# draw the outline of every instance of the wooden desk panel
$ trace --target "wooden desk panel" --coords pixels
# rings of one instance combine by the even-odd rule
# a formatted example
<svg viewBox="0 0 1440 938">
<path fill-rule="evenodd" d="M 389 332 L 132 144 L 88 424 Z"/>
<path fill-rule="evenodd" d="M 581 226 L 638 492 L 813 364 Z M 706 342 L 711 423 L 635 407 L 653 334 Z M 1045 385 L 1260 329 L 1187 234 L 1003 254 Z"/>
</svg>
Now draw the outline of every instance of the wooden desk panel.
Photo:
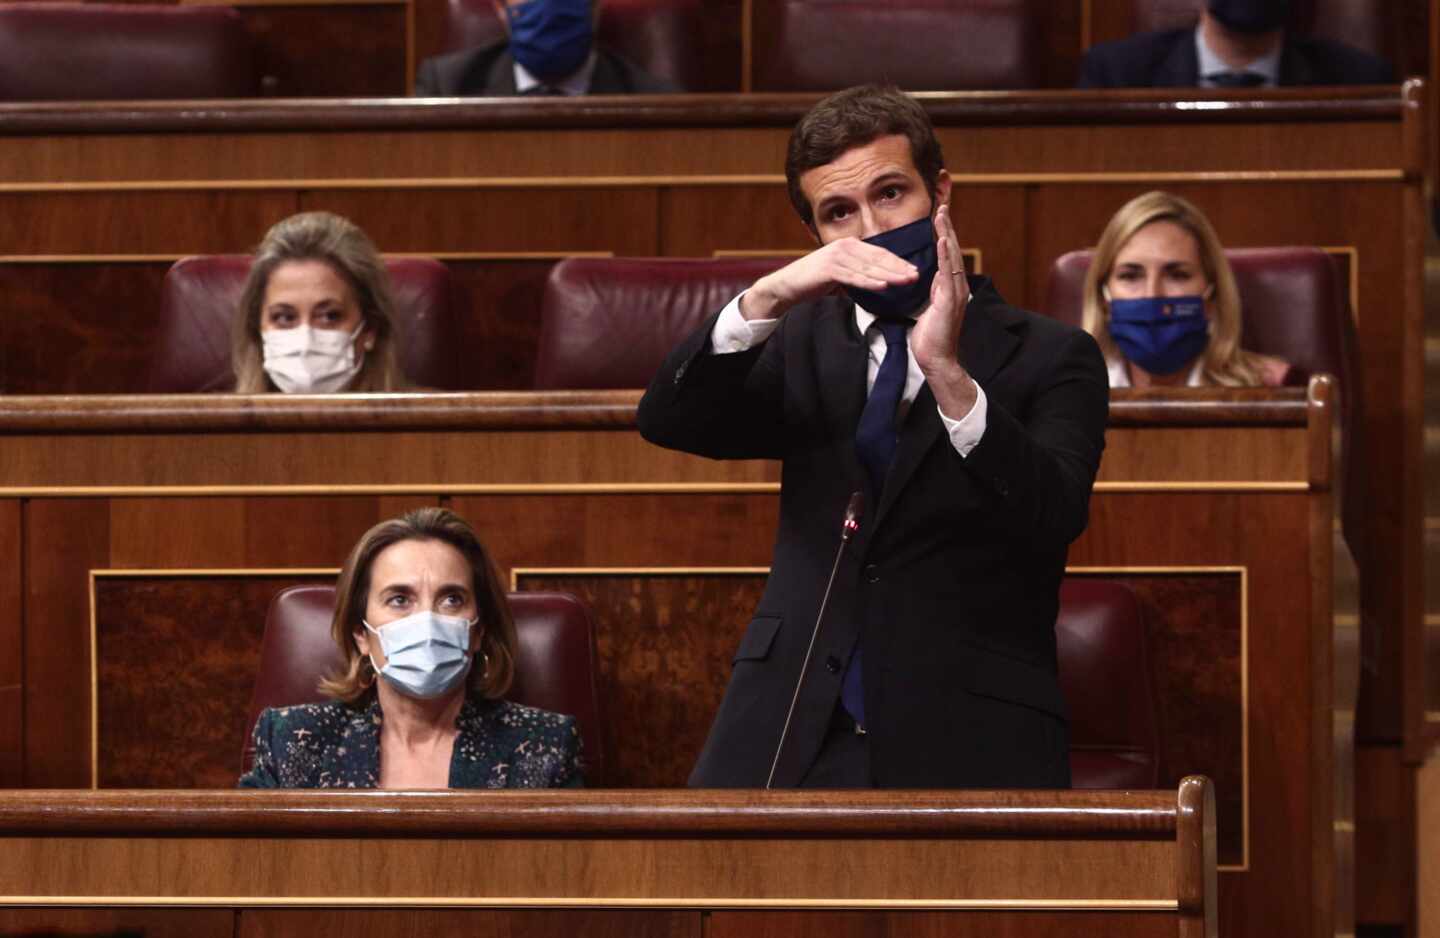
<svg viewBox="0 0 1440 938">
<path fill-rule="evenodd" d="M 602 681 L 621 682 L 605 738 L 634 748 L 633 727 L 649 707 L 678 741 L 664 759 L 618 757 L 613 764 L 626 785 L 677 781 L 688 758 L 681 746 L 704 733 L 730 642 L 715 622 L 744 623 L 745 595 L 716 577 L 750 581 L 769 562 L 778 478 L 774 464 L 700 460 L 648 447 L 633 433 L 634 392 L 607 393 L 303 397 L 0 398 L 7 457 L 0 468 L 0 521 L 24 541 L 25 627 L 0 654 L 25 657 L 24 779 L 30 786 L 87 786 L 92 776 L 139 785 L 147 763 L 125 748 L 170 738 L 120 721 L 122 711 L 168 720 L 158 683 L 129 701 L 101 695 L 100 725 L 92 726 L 86 650 L 91 647 L 92 583 L 99 672 L 109 687 L 127 670 L 113 642 L 141 638 L 128 624 L 230 615 L 242 628 L 210 622 L 209 631 L 256 636 L 259 612 L 243 603 L 215 610 L 217 577 L 264 579 L 335 566 L 365 527 L 414 504 L 448 503 L 475 522 L 519 586 L 566 582 L 591 599 L 601 632 Z M 1146 595 L 1161 658 L 1174 672 L 1162 714 L 1177 731 L 1204 721 L 1215 733 L 1167 758 L 1176 774 L 1205 759 L 1222 780 L 1222 913 L 1238 935 L 1329 933 L 1337 851 L 1334 823 L 1349 818 L 1348 803 L 1332 800 L 1330 780 L 1348 773 L 1348 736 L 1332 737 L 1333 710 L 1353 707 L 1353 700 L 1331 698 L 1330 674 L 1355 662 L 1333 662 L 1329 561 L 1331 518 L 1327 384 L 1307 403 L 1298 392 L 1118 393 L 1090 528 L 1070 552 L 1074 572 L 1129 579 Z M 205 744 L 211 781 L 233 772 L 241 730 L 225 725 Z M 649 610 L 667 629 L 665 670 L 644 666 L 658 639 L 638 637 L 636 609 Z M 172 648 L 178 668 L 220 662 L 216 688 L 236 660 Z M 151 761 L 158 771 L 185 768 L 196 754 L 187 751 Z M 1229 688 L 1215 698 L 1187 704 L 1179 687 Z M 1209 594 L 1184 585 L 1199 579 L 1219 584 Z M 687 697 L 688 708 L 664 711 L 673 694 Z M 1163 591 L 1179 589 L 1195 601 L 1168 602 Z"/>
<path fill-rule="evenodd" d="M 1213 797 L 1207 779 L 1189 778 L 1173 792 L 488 792 L 484 793 L 384 792 L 141 792 L 0 794 L 0 906 L 213 906 L 249 910 L 271 907 L 433 907 L 432 921 L 486 920 L 459 910 L 548 909 L 649 911 L 655 934 L 674 934 L 679 910 L 872 910 L 889 914 L 929 910 L 971 930 L 998 917 L 1016 935 L 1070 934 L 1099 914 L 1125 934 L 1161 934 L 1142 919 L 1159 919 L 1168 934 L 1206 938 L 1216 933 Z M 288 933 L 314 918 L 275 911 L 251 922 Z M 404 921 L 378 914 L 365 923 L 382 935 Z"/>
</svg>

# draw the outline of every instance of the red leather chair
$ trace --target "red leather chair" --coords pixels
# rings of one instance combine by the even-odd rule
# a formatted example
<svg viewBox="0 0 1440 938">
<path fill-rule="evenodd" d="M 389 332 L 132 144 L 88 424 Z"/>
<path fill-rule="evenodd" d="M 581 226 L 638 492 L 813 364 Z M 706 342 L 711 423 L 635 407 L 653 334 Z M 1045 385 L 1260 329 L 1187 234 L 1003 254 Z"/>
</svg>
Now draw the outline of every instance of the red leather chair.
<svg viewBox="0 0 1440 938">
<path fill-rule="evenodd" d="M 882 4 L 867 0 L 770 0 L 757 5 L 754 35 L 753 88 L 757 91 L 832 91 L 863 83 L 889 83 L 910 91 L 943 90 L 997 90 L 1041 87 L 1045 82 L 1045 21 L 1054 14 L 1050 4 L 1024 0 L 891 0 Z"/>
<path fill-rule="evenodd" d="M 551 592 L 519 592 L 507 594 L 519 638 L 515 681 L 506 699 L 576 717 L 583 742 L 587 784 L 595 786 L 604 780 L 604 754 L 602 744 L 594 630 L 588 609 L 573 595 Z M 263 708 L 326 701 L 315 687 L 321 676 L 339 666 L 340 656 L 329 634 L 336 593 L 330 584 L 288 587 L 275 596 L 268 611 L 257 676 L 245 724 L 240 771 L 248 771 L 255 757 L 251 730 Z"/>
<path fill-rule="evenodd" d="M 535 384 L 538 389 L 613 389 L 645 387 L 672 347 L 761 276 L 784 265 L 786 258 L 700 259 L 625 258 L 621 259 L 569 258 L 555 265 L 547 279 L 542 297 Z"/>
<path fill-rule="evenodd" d="M 146 390 L 155 393 L 211 392 L 228 390 L 235 380 L 230 365 L 230 327 L 251 262 L 249 255 L 212 255 L 181 258 L 168 270 L 163 281 L 158 340 Z M 452 284 L 449 269 L 437 260 L 421 258 L 386 258 L 395 300 L 400 362 L 406 376 L 416 386 L 443 389 L 460 389 L 463 381 L 459 326 L 451 306 Z"/>
<path fill-rule="evenodd" d="M 739 62 L 725 63 L 725 71 L 735 76 L 729 81 L 718 75 L 707 44 L 707 23 L 703 0 L 605 0 L 596 29 L 596 42 L 660 78 L 668 79 L 681 89 L 695 91 L 738 90 Z M 490 0 L 444 0 L 441 31 L 443 38 L 438 53 L 491 45 L 506 40 L 505 30 Z"/>
<path fill-rule="evenodd" d="M 253 43 L 236 11 L 227 7 L 61 2 L 0 2 L 0 99 L 13 101 L 72 100 L 189 99 L 257 96 L 261 89 Z"/>
<path fill-rule="evenodd" d="M 1143 620 L 1135 594 L 1123 584 L 1091 578 L 1065 578 L 1060 589 L 1060 611 L 1056 627 L 1060 680 L 1070 711 L 1070 737 L 1072 784 L 1077 789 L 1152 789 L 1159 785 L 1159 740 Z"/>
</svg>

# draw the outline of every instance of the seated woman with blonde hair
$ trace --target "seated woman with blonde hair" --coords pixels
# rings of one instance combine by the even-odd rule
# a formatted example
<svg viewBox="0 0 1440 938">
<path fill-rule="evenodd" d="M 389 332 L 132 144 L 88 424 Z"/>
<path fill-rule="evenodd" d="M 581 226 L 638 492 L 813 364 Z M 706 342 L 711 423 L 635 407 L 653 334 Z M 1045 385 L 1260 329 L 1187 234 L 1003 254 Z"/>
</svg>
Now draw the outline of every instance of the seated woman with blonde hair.
<svg viewBox="0 0 1440 938">
<path fill-rule="evenodd" d="M 1167 192 L 1153 191 L 1134 198 L 1119 209 L 1105 227 L 1084 282 L 1083 327 L 1095 337 L 1106 359 L 1111 387 L 1198 386 L 1279 386 L 1292 378 L 1289 362 L 1241 349 L 1241 304 L 1235 280 L 1217 235 L 1205 215 L 1189 201 Z"/>
<path fill-rule="evenodd" d="M 292 215 L 272 226 L 257 249 L 232 324 L 231 353 L 237 393 L 281 391 L 295 393 L 376 392 L 406 390 L 406 382 L 397 360 L 393 295 L 385 263 L 364 231 L 348 220 L 331 212 L 315 211 Z"/>
<path fill-rule="evenodd" d="M 334 701 L 262 710 L 254 729 L 255 762 L 239 786 L 261 788 L 475 788 L 570 787 L 582 785 L 580 740 L 575 718 L 504 701 L 514 675 L 516 631 L 489 554 L 470 525 L 448 509 L 422 508 L 372 527 L 356 544 L 339 575 L 331 634 L 343 656 L 343 666 L 319 685 Z"/>
</svg>

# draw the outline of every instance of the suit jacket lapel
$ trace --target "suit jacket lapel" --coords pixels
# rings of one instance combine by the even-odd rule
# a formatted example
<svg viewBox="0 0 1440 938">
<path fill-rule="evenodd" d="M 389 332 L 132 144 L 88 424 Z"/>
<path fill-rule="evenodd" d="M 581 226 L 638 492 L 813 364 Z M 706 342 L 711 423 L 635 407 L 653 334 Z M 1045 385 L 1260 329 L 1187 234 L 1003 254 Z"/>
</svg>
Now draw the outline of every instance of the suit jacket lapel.
<svg viewBox="0 0 1440 938">
<path fill-rule="evenodd" d="M 972 302 L 967 309 L 959 344 L 960 361 L 975 381 L 983 386 L 1009 359 L 1019 344 L 1019 338 L 1006 328 L 1003 302 L 986 278 L 972 278 Z M 948 444 L 932 390 L 927 383 L 922 385 L 901 429 L 895 459 L 892 465 L 871 526 L 872 534 L 911 478 L 930 448 L 939 439 Z"/>
<path fill-rule="evenodd" d="M 1155 71 L 1154 87 L 1188 87 L 1197 85 L 1199 81 L 1199 62 L 1193 32 L 1187 30 Z"/>
<path fill-rule="evenodd" d="M 821 387 L 834 390 L 823 397 L 834 409 L 822 416 L 837 437 L 849 437 L 850 445 L 838 447 L 844 454 L 844 471 L 864 489 L 868 506 L 877 504 L 878 494 L 872 491 L 853 444 L 856 428 L 866 400 L 868 345 L 856 326 L 854 305 L 847 301 L 826 305 L 817 311 L 816 329 L 830 334 L 817 336 L 817 347 L 823 351 L 816 362 Z"/>
</svg>

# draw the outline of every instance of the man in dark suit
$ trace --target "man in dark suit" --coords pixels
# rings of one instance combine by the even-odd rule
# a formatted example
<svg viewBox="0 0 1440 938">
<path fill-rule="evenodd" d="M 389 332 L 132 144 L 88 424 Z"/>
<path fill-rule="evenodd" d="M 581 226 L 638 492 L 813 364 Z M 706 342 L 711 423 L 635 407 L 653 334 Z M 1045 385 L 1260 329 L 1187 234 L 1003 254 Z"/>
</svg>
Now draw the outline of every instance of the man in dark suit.
<svg viewBox="0 0 1440 938">
<path fill-rule="evenodd" d="M 729 687 L 690 780 L 697 786 L 932 787 L 1068 787 L 1067 715 L 1055 672 L 1058 589 L 1068 545 L 1084 528 L 1108 414 L 1104 360 L 1089 334 L 1007 305 L 985 277 L 966 278 L 948 206 L 951 182 L 926 111 L 898 90 L 866 87 L 839 92 L 816 105 L 792 132 L 786 170 L 790 196 L 819 249 L 761 279 L 674 349 L 639 405 L 640 432 L 653 443 L 716 458 L 767 458 L 783 460 L 779 531 L 769 581 L 734 658 Z M 811 639 L 851 492 L 863 490 L 866 509 L 841 561 L 818 637 Z"/>
<path fill-rule="evenodd" d="M 1393 70 L 1386 61 L 1340 42 L 1291 35 L 1284 28 L 1290 12 L 1288 0 L 1207 0 L 1196 27 L 1150 32 L 1093 46 L 1085 55 L 1078 84 L 1080 88 L 1185 87 L 1254 88 L 1284 86 L 1373 84 L 1394 82 Z"/>
<path fill-rule="evenodd" d="M 567 96 L 590 94 L 663 93 L 679 91 L 673 84 L 650 74 L 615 53 L 594 45 L 594 25 L 599 9 L 586 0 L 492 0 L 510 40 L 483 48 L 465 50 L 425 59 L 417 73 L 416 94 L 422 96 L 503 96 L 526 95 Z"/>
</svg>

